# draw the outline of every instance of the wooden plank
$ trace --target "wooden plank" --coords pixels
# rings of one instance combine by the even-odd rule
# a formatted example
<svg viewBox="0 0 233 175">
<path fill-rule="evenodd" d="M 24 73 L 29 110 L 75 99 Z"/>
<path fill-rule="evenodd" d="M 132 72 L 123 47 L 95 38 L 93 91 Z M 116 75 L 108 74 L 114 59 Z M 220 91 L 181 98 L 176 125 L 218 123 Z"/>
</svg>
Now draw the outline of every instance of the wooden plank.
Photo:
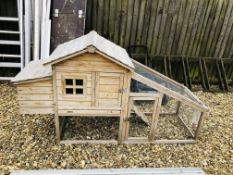
<svg viewBox="0 0 233 175">
<path fill-rule="evenodd" d="M 182 2 L 181 0 L 179 1 L 173 4 L 175 4 L 174 10 L 170 10 L 174 13 L 171 13 L 172 17 L 172 19 L 170 31 L 168 34 L 167 44 L 165 49 L 163 50 L 167 50 L 165 52 L 165 55 L 171 55 L 172 47 L 174 41 L 174 37 L 177 32 L 176 30 L 176 26 L 178 21 L 179 14 L 181 10 L 180 11 L 181 7 L 181 2 Z M 164 46 L 165 48 L 165 43 Z"/>
<path fill-rule="evenodd" d="M 119 91 L 118 93 L 114 93 L 100 92 L 99 95 L 100 100 L 101 98 L 106 99 L 117 99 L 118 101 L 119 97 Z"/>
<path fill-rule="evenodd" d="M 213 1 L 209 0 L 205 0 L 207 1 L 202 1 L 203 3 L 199 10 L 198 9 L 198 13 L 200 13 L 200 18 L 198 19 L 198 23 L 196 27 L 197 27 L 196 32 L 192 45 L 190 52 L 190 55 L 195 56 L 196 56 L 196 52 L 198 48 L 199 44 L 201 44 L 202 38 L 200 38 L 204 31 L 206 26 L 205 25 L 207 22 Z"/>
<path fill-rule="evenodd" d="M 189 43 L 188 51 L 187 51 L 186 55 L 193 55 L 193 53 L 192 53 L 196 37 L 198 34 L 198 30 L 199 26 L 201 26 L 204 16 L 204 13 L 206 9 L 205 9 L 207 5 L 206 6 L 207 0 L 204 1 L 200 0 L 199 0 L 196 13 L 193 24 L 193 27 L 190 38 Z"/>
<path fill-rule="evenodd" d="M 127 13 L 127 22 L 125 36 L 125 40 L 124 47 L 127 48 L 130 44 L 130 40 L 131 30 L 133 15 L 133 10 L 134 0 L 128 0 Z"/>
<path fill-rule="evenodd" d="M 193 144 L 197 142 L 194 140 L 177 140 L 179 139 L 175 140 L 161 140 L 147 141 L 146 143 L 144 139 L 140 140 L 132 140 L 131 142 L 130 138 L 123 143 L 128 144 Z"/>
<path fill-rule="evenodd" d="M 55 112 L 53 108 L 54 107 L 46 107 L 38 108 L 24 107 L 20 107 L 19 111 L 21 115 L 22 114 L 42 114 L 40 115 L 45 114 L 54 114 Z"/>
<path fill-rule="evenodd" d="M 178 168 L 134 168 L 108 169 L 77 169 L 55 170 L 21 170 L 14 171 L 10 174 L 12 175 L 62 175 L 104 175 L 137 175 L 187 175 L 205 175 L 204 171 L 200 168 L 185 168 L 182 167 Z M 108 140 L 105 141 L 101 140 L 97 140 L 94 142 L 95 141 L 86 142 L 90 144 L 94 143 L 99 144 L 103 143 L 109 144 Z M 60 143 L 64 144 L 68 143 L 73 144 L 77 143 L 77 144 L 81 143 L 79 141 L 71 140 L 67 141 L 63 141 Z M 113 139 L 111 144 L 116 144 Z M 83 140 L 84 143 L 87 140 Z"/>
<path fill-rule="evenodd" d="M 120 110 L 103 110 L 100 108 L 101 109 L 92 110 L 86 109 L 82 109 L 66 110 L 64 109 L 60 110 L 59 108 L 58 112 L 59 116 L 74 116 L 72 115 L 79 116 L 91 116 L 89 115 L 94 116 L 119 116 L 120 114 Z"/>
<path fill-rule="evenodd" d="M 144 21 L 145 14 L 146 2 L 148 0 L 141 0 L 140 2 L 139 9 L 139 13 L 138 20 L 137 29 L 138 29 L 136 33 L 136 40 L 135 44 L 138 45 L 140 45 L 142 42 L 141 41 L 143 34 L 144 36 L 143 29 L 145 26 L 143 25 Z"/>
<path fill-rule="evenodd" d="M 114 24 L 115 22 L 114 27 L 115 27 L 114 32 L 114 39 L 113 41 L 118 44 L 119 44 L 120 33 L 121 19 L 121 2 L 122 4 L 121 0 L 115 0 L 116 2 L 115 6 L 116 12 L 115 10 L 115 15 Z"/>
<path fill-rule="evenodd" d="M 138 24 L 139 12 L 140 6 L 139 2 L 141 1 L 135 0 L 134 0 L 133 13 L 132 23 L 130 37 L 130 45 L 135 45 L 136 43 L 136 37 Z"/>
<path fill-rule="evenodd" d="M 116 144 L 118 143 L 117 140 L 111 139 L 109 140 L 61 140 L 60 144 L 61 143 L 62 144 Z"/>
<path fill-rule="evenodd" d="M 102 107 L 100 108 L 105 107 L 116 107 L 120 106 L 119 99 L 99 99 L 98 102 L 99 107 Z"/>
<path fill-rule="evenodd" d="M 52 89 L 52 80 L 41 80 L 43 81 L 29 82 L 27 84 L 27 82 L 20 84 L 17 85 L 17 87 L 51 87 Z"/>
<path fill-rule="evenodd" d="M 52 94 L 53 92 L 53 91 L 52 87 L 17 87 L 17 90 L 18 94 Z"/>
<path fill-rule="evenodd" d="M 55 117 L 54 115 L 55 125 L 56 141 L 57 144 L 60 143 L 60 137 L 61 139 L 60 130 L 60 122 L 58 112 L 58 105 L 57 100 L 58 102 L 57 93 L 56 77 L 56 69 L 53 69 L 52 67 L 53 86 L 53 90 L 54 89 L 53 93 L 54 99 L 54 111 Z"/>
<path fill-rule="evenodd" d="M 120 84 L 120 80 L 119 77 L 103 77 L 101 75 L 99 81 L 100 85 L 119 85 Z"/>
<path fill-rule="evenodd" d="M 132 76 L 131 72 L 128 72 L 124 77 L 124 82 L 123 87 L 126 91 L 123 93 L 122 94 L 122 99 L 121 97 L 122 103 L 122 108 L 120 116 L 119 132 L 118 137 L 119 135 L 118 140 L 119 142 L 121 145 L 126 138 L 126 134 L 125 136 L 126 132 L 127 124 L 126 120 L 129 108 L 128 109 L 129 101 L 129 95 L 130 91 L 131 77 Z"/>
<path fill-rule="evenodd" d="M 169 6 L 169 2 L 172 2 L 169 0 L 165 0 L 163 5 L 161 21 L 160 25 L 158 31 L 159 29 L 158 36 L 157 34 L 158 39 L 156 45 L 156 53 L 159 54 L 161 53 L 161 50 L 164 38 L 164 34 L 166 30 L 167 22 L 168 13 L 170 12 L 168 12 Z"/>
<path fill-rule="evenodd" d="M 193 4 L 194 1 L 187 1 L 187 5 L 185 11 L 185 17 L 183 21 L 181 34 L 179 40 L 177 53 L 175 54 L 180 55 L 182 55 L 182 50 L 184 43 L 187 30 L 189 21 L 189 16 L 190 18 L 191 11 Z"/>
<path fill-rule="evenodd" d="M 207 51 L 207 48 L 208 42 L 210 43 L 209 35 L 211 31 L 213 22 L 214 21 L 214 17 L 216 12 L 216 10 L 218 6 L 219 1 L 213 1 L 213 4 L 210 12 L 210 16 L 209 16 L 205 25 L 206 26 L 204 32 L 201 36 L 202 41 L 201 44 L 199 44 L 198 48 L 196 56 L 197 55 L 204 56 L 208 56 L 206 55 Z"/>
<path fill-rule="evenodd" d="M 197 10 L 199 3 L 203 0 L 198 1 L 200 0 L 196 1 L 193 1 L 192 6 L 190 12 L 189 20 L 188 21 L 186 33 L 184 40 L 184 42 L 182 48 L 181 55 L 188 55 L 188 50 L 190 46 L 191 48 L 192 42 L 191 44 L 191 39 L 192 31 L 196 28 L 195 24 L 194 26 L 195 18 L 197 15 L 197 11 L 199 10 Z"/>
<path fill-rule="evenodd" d="M 207 116 L 208 114 L 206 112 L 202 112 L 199 119 L 197 128 L 195 134 L 195 139 L 197 139 L 200 132 L 201 126 L 202 126 L 203 118 Z"/>
<path fill-rule="evenodd" d="M 141 25 L 143 26 L 142 29 L 141 43 L 139 44 L 146 45 L 147 45 L 146 41 L 147 42 L 148 33 L 150 25 L 151 12 L 153 7 L 152 6 L 152 0 L 146 0 L 146 1 L 144 12 L 145 10 L 144 15 L 143 24 L 139 25 L 141 26 Z"/>
<path fill-rule="evenodd" d="M 226 1 L 219 2 L 219 6 L 217 12 L 216 10 L 216 14 L 215 19 L 213 23 L 211 32 L 209 38 L 210 41 L 209 48 L 207 44 L 207 53 L 206 55 L 210 56 L 214 56 L 214 54 L 216 47 L 217 42 L 220 42 L 219 37 L 221 29 L 222 29 L 225 16 L 227 10 L 226 10 L 229 1 L 226 0 Z"/>
<path fill-rule="evenodd" d="M 114 0 L 110 0 L 109 19 L 109 39 L 112 41 L 114 41 L 115 25 L 116 11 L 116 1 Z"/>
<path fill-rule="evenodd" d="M 24 93 L 26 94 L 18 94 L 17 97 L 19 101 L 35 101 L 33 100 L 38 101 L 42 101 L 46 100 L 51 101 L 53 100 L 53 96 L 52 92 L 51 94 L 44 94 L 46 95 L 41 94 L 37 95 L 39 94 L 28 94 Z"/>
<path fill-rule="evenodd" d="M 128 95 L 131 97 L 150 97 L 154 98 L 159 97 L 159 94 L 157 93 L 134 93 L 132 92 Z"/>
<path fill-rule="evenodd" d="M 154 104 L 153 112 L 152 114 L 151 125 L 149 134 L 148 139 L 149 141 L 153 141 L 155 136 L 158 123 L 159 117 L 160 112 L 161 108 L 162 101 L 163 95 L 162 93 L 159 93 L 160 97 L 157 99 L 155 99 Z"/>
<path fill-rule="evenodd" d="M 104 92 L 108 93 L 109 92 L 114 92 L 112 93 L 116 92 L 115 93 L 119 92 L 119 86 L 117 86 L 113 84 L 108 84 L 110 85 L 99 85 L 99 92 Z"/>
<path fill-rule="evenodd" d="M 216 57 L 220 57 L 220 59 L 223 55 L 225 46 L 226 46 L 227 40 L 229 38 L 230 32 L 231 27 L 233 23 L 233 1 L 231 0 L 229 2 L 229 3 L 226 13 L 226 15 L 224 19 L 223 27 L 222 27 L 221 31 L 217 44 L 214 55 Z"/>
<path fill-rule="evenodd" d="M 98 6 L 97 11 L 97 31 L 96 29 L 97 33 L 102 34 L 103 32 L 103 19 L 104 15 L 103 17 L 104 5 L 104 1 L 102 0 L 97 0 L 97 8 Z"/>
<path fill-rule="evenodd" d="M 122 47 L 124 47 L 125 43 L 126 30 L 127 24 L 127 15 L 128 1 L 126 0 L 120 0 L 122 1 L 121 4 L 121 13 L 120 11 L 121 15 L 120 16 L 121 20 L 121 24 L 118 26 L 122 26 L 120 27 L 119 40 L 119 45 Z"/>
<path fill-rule="evenodd" d="M 173 42 L 171 52 L 172 54 L 176 55 L 178 50 L 178 46 L 181 34 L 182 34 L 182 28 L 183 22 L 185 15 L 186 4 L 189 2 L 185 0 L 181 0 L 181 6 L 179 10 L 179 14 L 178 17 L 175 31 L 176 31 Z"/>
<path fill-rule="evenodd" d="M 157 0 L 159 1 L 158 4 L 157 10 L 157 14 L 156 18 L 155 23 L 153 34 L 152 45 L 150 46 L 151 48 L 151 54 L 153 55 L 155 54 L 157 50 L 156 51 L 157 42 L 159 31 L 159 30 L 161 23 L 163 11 L 163 6 L 164 0 Z"/>
<path fill-rule="evenodd" d="M 147 37 L 146 44 L 149 49 L 150 54 L 151 53 L 152 47 L 151 48 L 153 37 L 153 35 L 155 27 L 154 27 L 156 23 L 156 18 L 157 14 L 158 4 L 159 0 L 152 0 L 151 5 L 151 11 L 150 16 L 149 27 Z"/>
<path fill-rule="evenodd" d="M 91 101 L 79 101 L 79 99 L 76 100 L 78 101 L 59 101 L 58 99 L 57 104 L 58 110 L 64 110 L 62 109 L 67 110 L 71 109 L 73 110 L 82 108 L 81 109 L 88 107 L 91 107 Z"/>
<path fill-rule="evenodd" d="M 19 104 L 19 106 L 23 108 L 25 107 L 29 108 L 27 107 L 36 108 L 51 107 L 51 109 L 54 105 L 54 102 L 52 101 L 35 101 L 37 100 L 29 101 L 21 101 L 20 99 Z"/>
</svg>

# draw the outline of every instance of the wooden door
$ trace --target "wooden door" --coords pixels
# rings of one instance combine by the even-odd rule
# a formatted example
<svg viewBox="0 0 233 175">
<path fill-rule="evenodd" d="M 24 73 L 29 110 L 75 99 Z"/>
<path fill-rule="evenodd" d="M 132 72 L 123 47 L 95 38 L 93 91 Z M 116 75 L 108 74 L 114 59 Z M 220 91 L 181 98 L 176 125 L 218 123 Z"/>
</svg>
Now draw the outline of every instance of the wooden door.
<svg viewBox="0 0 233 175">
<path fill-rule="evenodd" d="M 52 26 L 51 47 L 52 51 L 54 49 L 60 44 L 67 41 L 74 39 L 83 35 L 84 33 L 85 23 L 86 5 L 86 1 L 88 0 L 54 0 L 53 3 L 53 7 Z"/>
<path fill-rule="evenodd" d="M 123 73 L 108 73 L 98 72 L 96 78 L 96 102 L 97 104 L 96 105 L 100 107 L 110 107 L 114 108 L 115 106 L 117 108 L 121 107 L 122 101 L 122 96 L 124 92 L 123 86 L 124 84 L 124 79 L 123 81 L 124 75 Z"/>
</svg>

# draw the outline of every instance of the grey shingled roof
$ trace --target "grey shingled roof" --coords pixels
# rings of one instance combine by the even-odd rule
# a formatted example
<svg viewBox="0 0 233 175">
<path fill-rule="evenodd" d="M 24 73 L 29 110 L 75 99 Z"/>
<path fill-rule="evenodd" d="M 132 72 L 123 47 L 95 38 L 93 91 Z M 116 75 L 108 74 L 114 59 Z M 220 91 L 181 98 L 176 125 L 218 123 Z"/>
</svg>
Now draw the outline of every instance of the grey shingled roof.
<svg viewBox="0 0 233 175">
<path fill-rule="evenodd" d="M 16 82 L 37 79 L 51 76 L 52 72 L 51 68 L 51 64 L 56 61 L 57 62 L 69 56 L 74 55 L 80 52 L 85 51 L 89 46 L 93 46 L 97 49 L 96 50 L 108 56 L 113 60 L 118 63 L 122 64 L 130 69 L 134 69 L 134 66 L 131 59 L 125 49 L 106 39 L 97 34 L 95 31 L 91 31 L 91 32 L 85 35 L 70 41 L 64 43 L 59 45 L 50 56 L 50 57 L 43 60 L 35 61 L 33 61 L 26 66 L 16 77 L 12 79 L 12 82 Z"/>
</svg>

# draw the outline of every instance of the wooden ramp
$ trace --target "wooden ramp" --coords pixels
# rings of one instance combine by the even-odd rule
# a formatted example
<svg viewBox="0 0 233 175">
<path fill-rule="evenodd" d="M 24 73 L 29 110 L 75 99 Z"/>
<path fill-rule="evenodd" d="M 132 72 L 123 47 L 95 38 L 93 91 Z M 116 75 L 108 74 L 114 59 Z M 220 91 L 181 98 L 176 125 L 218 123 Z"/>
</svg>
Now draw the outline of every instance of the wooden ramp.
<svg viewBox="0 0 233 175">
<path fill-rule="evenodd" d="M 143 121 L 149 126 L 150 125 L 149 122 L 148 118 L 146 116 L 139 108 L 139 107 L 134 104 L 132 105 L 132 109 L 138 117 L 142 119 L 142 121 Z"/>
<path fill-rule="evenodd" d="M 30 170 L 24 171 L 26 170 L 12 172 L 11 175 L 203 175 L 205 174 L 203 170 L 199 168 L 137 168 L 133 169 L 97 169 L 77 170 Z"/>
</svg>

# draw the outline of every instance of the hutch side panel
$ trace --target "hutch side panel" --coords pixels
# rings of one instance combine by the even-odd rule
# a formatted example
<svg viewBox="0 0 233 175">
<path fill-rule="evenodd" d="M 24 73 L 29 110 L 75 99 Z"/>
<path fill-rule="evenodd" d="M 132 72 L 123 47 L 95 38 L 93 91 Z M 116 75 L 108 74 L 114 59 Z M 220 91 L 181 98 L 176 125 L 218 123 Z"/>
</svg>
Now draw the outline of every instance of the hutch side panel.
<svg viewBox="0 0 233 175">
<path fill-rule="evenodd" d="M 52 81 L 51 79 L 49 80 L 45 80 L 28 83 L 17 84 L 16 86 L 17 92 L 17 96 L 19 104 L 20 112 L 22 114 L 54 114 L 54 107 L 53 94 Z"/>
<path fill-rule="evenodd" d="M 103 115 L 110 116 L 119 116 L 120 114 L 122 97 L 123 93 L 122 89 L 124 85 L 124 81 L 123 79 L 125 75 L 128 71 L 126 69 L 98 54 L 86 53 L 75 57 L 68 60 L 63 61 L 54 65 L 55 75 L 56 79 L 57 99 L 57 103 L 58 115 L 64 116 L 67 115 L 94 115 L 99 116 Z"/>
</svg>

